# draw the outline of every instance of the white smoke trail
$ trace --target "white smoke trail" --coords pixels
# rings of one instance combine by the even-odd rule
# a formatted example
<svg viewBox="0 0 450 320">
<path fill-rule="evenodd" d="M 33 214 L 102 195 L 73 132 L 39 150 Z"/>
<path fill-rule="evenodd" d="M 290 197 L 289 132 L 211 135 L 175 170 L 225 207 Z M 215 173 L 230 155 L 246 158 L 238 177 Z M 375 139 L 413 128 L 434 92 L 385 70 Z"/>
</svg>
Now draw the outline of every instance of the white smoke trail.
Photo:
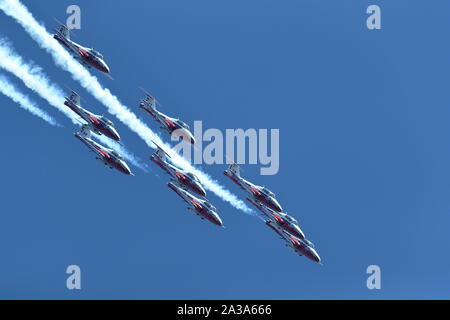
<svg viewBox="0 0 450 320">
<path fill-rule="evenodd" d="M 24 61 L 21 56 L 15 53 L 10 43 L 5 38 L 0 38 L 0 68 L 1 68 L 11 73 L 23 81 L 24 84 L 31 90 L 35 92 L 64 114 L 75 124 L 79 124 L 81 118 L 68 108 L 64 106 L 65 99 L 64 98 L 64 92 L 58 87 L 50 83 L 47 76 L 43 73 L 42 68 L 31 63 Z"/>
<path fill-rule="evenodd" d="M 42 68 L 34 64 L 24 61 L 21 56 L 17 55 L 5 39 L 0 38 L 0 68 L 1 68 L 13 74 L 21 80 L 28 88 L 36 93 L 44 99 L 51 105 L 66 115 L 74 124 L 79 125 L 86 122 L 64 105 L 65 100 L 63 91 L 57 86 L 51 83 L 48 77 L 43 73 Z M 141 160 L 129 152 L 119 144 L 103 136 L 96 136 L 99 140 L 110 148 L 116 151 L 132 164 L 145 172 L 148 172 L 146 164 L 143 164 Z"/>
<path fill-rule="evenodd" d="M 31 101 L 29 97 L 22 93 L 13 85 L 10 82 L 6 77 L 0 74 L 0 92 L 11 99 L 15 102 L 22 108 L 28 111 L 34 115 L 42 119 L 48 123 L 54 126 L 60 126 L 54 118 L 47 113 L 41 109 L 32 101 Z"/>
<path fill-rule="evenodd" d="M 131 111 L 118 100 L 108 89 L 101 86 L 96 77 L 93 76 L 80 64 L 47 32 L 45 28 L 37 22 L 29 10 L 19 0 L 0 0 L 0 9 L 7 15 L 11 17 L 18 22 L 31 37 L 37 42 L 39 46 L 50 54 L 57 65 L 70 73 L 73 79 L 77 81 L 90 93 L 98 100 L 105 105 L 109 112 L 115 116 L 143 139 L 149 147 L 155 148 L 152 140 L 161 145 L 167 150 L 172 159 L 173 163 L 184 169 L 192 172 L 197 175 L 206 189 L 211 191 L 218 196 L 229 203 L 236 208 L 241 210 L 246 213 L 254 213 L 246 204 L 208 175 L 200 170 L 195 168 L 185 159 L 173 150 L 166 144 Z"/>
</svg>

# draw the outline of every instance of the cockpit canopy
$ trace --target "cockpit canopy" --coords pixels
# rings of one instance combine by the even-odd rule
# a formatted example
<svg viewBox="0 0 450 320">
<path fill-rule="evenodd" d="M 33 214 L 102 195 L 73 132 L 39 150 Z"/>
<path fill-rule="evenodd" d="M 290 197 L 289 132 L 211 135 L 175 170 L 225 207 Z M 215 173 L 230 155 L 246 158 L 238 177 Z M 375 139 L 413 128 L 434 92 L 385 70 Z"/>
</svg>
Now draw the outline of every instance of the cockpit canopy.
<svg viewBox="0 0 450 320">
<path fill-rule="evenodd" d="M 264 187 L 260 190 L 262 190 L 262 192 L 270 196 L 271 197 L 275 198 L 275 194 L 271 191 L 265 187 Z"/>
<path fill-rule="evenodd" d="M 291 216 L 287 215 L 285 215 L 284 218 L 294 224 L 298 224 L 297 220 Z"/>
<path fill-rule="evenodd" d="M 101 117 L 102 121 L 103 121 L 109 125 L 113 126 L 114 125 L 113 122 L 104 116 Z"/>
<path fill-rule="evenodd" d="M 96 57 L 103 60 L 104 59 L 102 55 L 98 52 L 93 49 L 92 48 L 90 52 Z"/>
<path fill-rule="evenodd" d="M 190 172 L 188 172 L 187 175 L 188 176 L 193 180 L 197 182 L 199 182 L 199 180 L 197 176 Z"/>
<path fill-rule="evenodd" d="M 117 151 L 113 150 L 110 152 L 117 158 L 123 160 L 122 154 L 121 156 Z"/>
<path fill-rule="evenodd" d="M 182 121 L 178 119 L 177 118 L 174 122 L 181 127 L 189 130 L 189 126 L 185 123 Z"/>
<path fill-rule="evenodd" d="M 150 96 L 147 95 L 145 99 L 143 100 L 147 103 L 153 106 L 157 105 L 156 104 L 156 101 L 154 97 Z"/>
<path fill-rule="evenodd" d="M 206 207 L 211 210 L 216 212 L 217 210 L 213 205 L 206 201 L 204 203 L 205 207 Z"/>
</svg>

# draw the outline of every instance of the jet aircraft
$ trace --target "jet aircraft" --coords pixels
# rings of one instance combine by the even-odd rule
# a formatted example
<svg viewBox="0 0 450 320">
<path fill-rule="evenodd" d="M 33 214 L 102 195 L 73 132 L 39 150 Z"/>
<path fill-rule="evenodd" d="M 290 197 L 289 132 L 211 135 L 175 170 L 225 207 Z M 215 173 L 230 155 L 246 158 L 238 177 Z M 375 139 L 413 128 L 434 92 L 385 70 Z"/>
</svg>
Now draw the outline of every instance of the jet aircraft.
<svg viewBox="0 0 450 320">
<path fill-rule="evenodd" d="M 297 220 L 291 216 L 285 213 L 281 212 L 277 212 L 271 209 L 260 202 L 256 202 L 249 198 L 246 199 L 253 204 L 257 208 L 268 218 L 274 222 L 274 226 L 280 231 L 284 230 L 298 238 L 302 239 L 311 244 L 305 237 L 304 233 L 299 226 Z"/>
<path fill-rule="evenodd" d="M 81 130 L 81 131 L 74 134 L 76 138 L 77 138 L 93 151 L 98 156 L 95 158 L 111 169 L 114 168 L 119 171 L 127 175 L 134 175 L 127 164 L 124 159 L 119 153 L 114 150 L 107 148 L 103 146 L 91 139 L 91 132 L 88 125 L 84 125 Z"/>
<path fill-rule="evenodd" d="M 172 182 L 176 184 L 183 189 L 192 191 L 201 196 L 204 197 L 206 196 L 206 192 L 197 176 L 190 172 L 183 170 L 168 162 L 167 158 L 171 157 L 166 153 L 164 149 L 154 142 L 153 142 L 157 147 L 157 152 L 153 153 L 150 159 L 159 166 L 167 173 L 173 178 Z"/>
<path fill-rule="evenodd" d="M 189 142 L 187 143 L 195 144 L 195 140 L 193 135 L 190 131 L 190 129 L 188 125 L 179 119 L 172 118 L 162 113 L 156 109 L 157 102 L 155 98 L 151 95 L 143 90 L 146 96 L 145 98 L 140 101 L 139 108 L 141 108 L 162 125 L 161 128 L 167 132 L 171 135 L 175 132 L 178 137 L 182 137 L 184 141 Z"/>
<path fill-rule="evenodd" d="M 81 107 L 80 102 L 80 96 L 76 92 L 72 91 L 70 97 L 66 97 L 64 104 L 68 107 L 78 115 L 85 121 L 87 122 L 91 130 L 99 135 L 105 134 L 104 135 L 116 141 L 120 141 L 120 137 L 117 131 L 114 127 L 113 122 L 104 116 L 97 115 Z"/>
<path fill-rule="evenodd" d="M 276 227 L 276 223 L 271 220 L 267 220 L 266 225 L 276 232 L 282 239 L 286 241 L 286 246 L 292 249 L 296 253 L 301 256 L 304 256 L 313 261 L 322 264 L 321 259 L 317 252 L 310 243 L 304 240 L 300 239 L 285 231 L 281 231 Z"/>
<path fill-rule="evenodd" d="M 110 69 L 106 63 L 103 56 L 98 52 L 92 48 L 87 48 L 80 45 L 73 41 L 70 36 L 70 31 L 66 25 L 60 23 L 59 29 L 55 30 L 53 37 L 61 44 L 73 54 L 74 56 L 81 64 L 89 69 L 93 67 L 109 76 Z"/>
<path fill-rule="evenodd" d="M 237 164 L 233 164 L 223 173 L 228 177 L 237 184 L 249 194 L 249 198 L 254 202 L 263 204 L 273 210 L 277 212 L 281 212 L 283 211 L 281 206 L 277 200 L 274 193 L 265 187 L 256 185 L 248 181 L 241 177 L 240 173 L 240 169 Z"/>
<path fill-rule="evenodd" d="M 206 219 L 214 224 L 219 226 L 223 226 L 222 220 L 219 216 L 215 207 L 206 200 L 197 198 L 185 190 L 181 188 L 172 182 L 168 182 L 168 186 L 175 192 L 185 201 L 189 204 L 188 210 L 192 211 L 196 215 L 202 219 Z"/>
</svg>

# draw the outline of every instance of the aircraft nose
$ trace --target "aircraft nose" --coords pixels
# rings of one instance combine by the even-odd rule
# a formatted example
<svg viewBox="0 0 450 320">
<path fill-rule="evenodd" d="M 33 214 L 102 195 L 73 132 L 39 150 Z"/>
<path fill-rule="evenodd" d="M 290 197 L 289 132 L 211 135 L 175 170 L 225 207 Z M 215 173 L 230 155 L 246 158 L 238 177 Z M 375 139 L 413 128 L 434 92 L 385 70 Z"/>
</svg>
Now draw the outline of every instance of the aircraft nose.
<svg viewBox="0 0 450 320">
<path fill-rule="evenodd" d="M 111 133 L 110 139 L 111 138 L 116 141 L 120 141 L 121 138 L 116 129 L 111 127 L 110 129 Z"/>
<path fill-rule="evenodd" d="M 294 229 L 298 235 L 301 239 L 305 239 L 305 235 L 302 230 L 301 230 L 299 226 L 294 226 Z"/>
<path fill-rule="evenodd" d="M 223 223 L 221 219 L 218 215 L 214 213 L 213 215 L 214 221 L 215 224 L 219 226 L 223 226 Z"/>
<path fill-rule="evenodd" d="M 273 199 L 272 203 L 273 207 L 274 210 L 278 212 L 282 212 L 282 208 L 281 206 L 276 199 Z"/>
<path fill-rule="evenodd" d="M 108 74 L 110 73 L 110 69 L 108 65 L 104 62 L 102 60 L 101 64 L 101 68 L 103 72 Z"/>
<path fill-rule="evenodd" d="M 320 264 L 321 264 L 321 259 L 317 252 L 316 252 L 314 248 L 309 247 L 309 250 L 311 255 L 311 259 L 316 262 Z"/>
<path fill-rule="evenodd" d="M 124 173 L 128 175 L 132 175 L 131 169 L 128 166 L 124 161 L 121 161 L 121 166 L 123 170 Z"/>
<path fill-rule="evenodd" d="M 202 186 L 200 185 L 197 186 L 198 192 L 199 194 L 204 197 L 206 196 L 206 192 Z"/>
</svg>

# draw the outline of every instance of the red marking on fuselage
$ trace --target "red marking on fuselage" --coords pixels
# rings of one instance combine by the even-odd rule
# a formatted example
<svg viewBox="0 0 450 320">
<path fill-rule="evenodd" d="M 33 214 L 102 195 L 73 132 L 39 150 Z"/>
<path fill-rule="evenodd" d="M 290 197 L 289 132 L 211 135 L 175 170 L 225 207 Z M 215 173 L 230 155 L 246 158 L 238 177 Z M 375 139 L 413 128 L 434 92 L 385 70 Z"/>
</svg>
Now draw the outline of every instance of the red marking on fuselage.
<svg viewBox="0 0 450 320">
<path fill-rule="evenodd" d="M 111 158 L 109 154 L 106 152 L 97 147 L 94 146 L 94 148 L 100 152 L 103 156 L 109 159 Z"/>
<path fill-rule="evenodd" d="M 78 50 L 81 54 L 82 55 L 88 58 L 90 56 L 89 53 L 88 53 L 85 51 L 81 49 L 78 49 Z"/>
<path fill-rule="evenodd" d="M 250 187 L 251 190 L 255 195 L 260 196 L 261 194 L 261 192 L 252 187 Z"/>
<path fill-rule="evenodd" d="M 283 223 L 284 223 L 284 220 L 282 218 L 275 214 L 270 214 L 274 217 L 274 219 L 278 221 L 276 222 Z"/>
<path fill-rule="evenodd" d="M 198 208 L 198 209 L 202 209 L 204 207 L 196 201 L 195 200 L 191 200 L 194 206 Z"/>
<path fill-rule="evenodd" d="M 165 121 L 168 125 L 172 127 L 176 127 L 174 123 L 171 121 L 167 119 L 165 119 Z"/>
<path fill-rule="evenodd" d="M 186 179 L 184 175 L 176 171 L 175 172 L 176 175 L 179 179 L 184 180 Z"/>
<path fill-rule="evenodd" d="M 289 238 L 293 244 L 297 246 L 302 247 L 299 241 L 294 238 L 290 237 Z"/>
<path fill-rule="evenodd" d="M 99 120 L 98 120 L 95 118 L 88 115 L 87 116 L 93 123 L 97 125 L 100 124 Z"/>
</svg>

